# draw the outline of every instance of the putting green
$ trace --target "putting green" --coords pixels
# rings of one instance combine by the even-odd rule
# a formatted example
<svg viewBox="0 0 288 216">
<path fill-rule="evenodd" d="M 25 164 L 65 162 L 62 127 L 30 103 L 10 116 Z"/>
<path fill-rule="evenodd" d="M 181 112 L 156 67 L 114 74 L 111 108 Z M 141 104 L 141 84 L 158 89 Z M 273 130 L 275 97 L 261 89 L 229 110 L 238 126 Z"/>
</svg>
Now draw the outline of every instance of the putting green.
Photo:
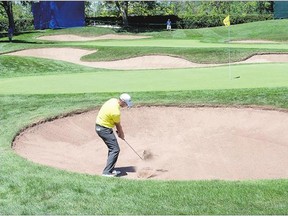
<svg viewBox="0 0 288 216">
<path fill-rule="evenodd" d="M 99 72 L 80 73 L 56 75 L 32 76 L 11 78 L 4 78 L 0 79 L 0 94 L 49 94 L 72 93 L 110 92 L 120 92 L 125 91 L 129 92 L 146 91 L 166 91 L 189 90 L 216 89 L 254 88 L 267 87 L 288 87 L 288 63 L 275 63 L 273 64 L 260 64 L 232 65 L 229 71 L 229 66 L 225 66 L 210 68 L 199 68 L 160 70 L 150 70 Z"/>
</svg>

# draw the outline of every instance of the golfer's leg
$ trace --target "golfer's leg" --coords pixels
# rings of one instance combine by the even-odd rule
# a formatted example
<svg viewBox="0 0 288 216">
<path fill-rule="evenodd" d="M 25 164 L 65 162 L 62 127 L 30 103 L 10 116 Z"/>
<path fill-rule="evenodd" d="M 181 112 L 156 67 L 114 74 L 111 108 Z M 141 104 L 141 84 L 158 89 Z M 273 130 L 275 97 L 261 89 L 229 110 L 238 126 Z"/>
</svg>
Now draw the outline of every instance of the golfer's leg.
<svg viewBox="0 0 288 216">
<path fill-rule="evenodd" d="M 108 156 L 106 166 L 103 171 L 103 174 L 113 173 L 111 172 L 113 171 L 119 155 L 120 151 L 120 149 L 116 138 L 114 134 L 114 133 L 111 134 L 114 135 L 108 138 L 105 142 L 109 150 L 108 151 Z"/>
<path fill-rule="evenodd" d="M 117 140 L 114 134 L 112 129 L 104 128 L 102 128 L 99 130 L 96 129 L 97 134 L 100 136 L 107 146 L 108 148 L 108 156 L 106 166 L 103 171 L 103 174 L 108 174 L 112 172 L 114 168 L 117 161 L 120 150 Z"/>
</svg>

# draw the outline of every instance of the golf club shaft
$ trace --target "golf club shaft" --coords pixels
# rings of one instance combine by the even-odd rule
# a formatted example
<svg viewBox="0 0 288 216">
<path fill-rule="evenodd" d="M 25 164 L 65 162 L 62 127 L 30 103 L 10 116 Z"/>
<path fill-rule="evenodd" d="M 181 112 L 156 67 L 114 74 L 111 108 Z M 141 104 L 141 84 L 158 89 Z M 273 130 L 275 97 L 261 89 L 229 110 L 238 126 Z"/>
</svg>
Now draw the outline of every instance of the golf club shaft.
<svg viewBox="0 0 288 216">
<path fill-rule="evenodd" d="M 125 139 L 124 140 L 129 147 L 136 153 L 141 160 L 143 160 L 143 159 L 132 147 Z"/>
</svg>

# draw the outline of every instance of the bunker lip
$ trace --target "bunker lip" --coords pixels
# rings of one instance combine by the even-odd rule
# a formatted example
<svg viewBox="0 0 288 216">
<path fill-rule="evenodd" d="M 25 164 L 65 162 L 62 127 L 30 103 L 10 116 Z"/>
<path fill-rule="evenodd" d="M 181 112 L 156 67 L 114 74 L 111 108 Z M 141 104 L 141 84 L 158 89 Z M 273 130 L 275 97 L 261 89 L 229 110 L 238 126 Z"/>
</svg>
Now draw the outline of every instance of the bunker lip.
<svg viewBox="0 0 288 216">
<path fill-rule="evenodd" d="M 142 161 L 119 139 L 121 151 L 116 167 L 123 172 L 121 178 L 136 179 L 187 180 L 212 179 L 234 180 L 253 179 L 264 179 L 287 178 L 288 174 L 286 168 L 288 164 L 288 144 L 284 141 L 288 139 L 288 135 L 283 135 L 281 131 L 288 130 L 287 122 L 288 118 L 288 113 L 286 109 L 278 109 L 271 107 L 243 106 L 208 106 L 204 105 L 176 107 L 172 106 L 156 106 L 140 106 L 127 110 L 122 110 L 123 127 L 126 132 L 126 138 L 139 154 L 148 149 L 153 156 L 150 160 Z M 74 172 L 84 173 L 94 175 L 100 175 L 107 159 L 107 149 L 103 142 L 99 139 L 94 130 L 94 122 L 97 110 L 79 110 L 34 123 L 24 129 L 14 138 L 12 146 L 16 153 L 25 158 L 36 163 Z M 142 128 L 139 121 L 143 121 L 147 128 Z M 158 116 L 155 121 L 154 115 Z"/>
</svg>

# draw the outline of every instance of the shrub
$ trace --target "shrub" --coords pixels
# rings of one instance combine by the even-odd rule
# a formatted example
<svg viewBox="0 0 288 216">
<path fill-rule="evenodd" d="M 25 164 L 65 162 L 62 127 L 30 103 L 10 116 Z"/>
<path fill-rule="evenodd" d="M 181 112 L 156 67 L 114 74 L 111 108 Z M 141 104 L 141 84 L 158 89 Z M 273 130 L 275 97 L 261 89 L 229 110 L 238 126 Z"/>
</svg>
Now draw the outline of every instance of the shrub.
<svg viewBox="0 0 288 216">
<path fill-rule="evenodd" d="M 34 30 L 34 26 L 33 19 L 16 19 L 14 20 L 15 26 L 15 32 L 21 32 L 25 31 Z M 3 19 L 0 19 L 0 32 L 7 32 L 9 27 L 8 25 L 8 21 L 9 20 L 1 18 Z"/>
</svg>

